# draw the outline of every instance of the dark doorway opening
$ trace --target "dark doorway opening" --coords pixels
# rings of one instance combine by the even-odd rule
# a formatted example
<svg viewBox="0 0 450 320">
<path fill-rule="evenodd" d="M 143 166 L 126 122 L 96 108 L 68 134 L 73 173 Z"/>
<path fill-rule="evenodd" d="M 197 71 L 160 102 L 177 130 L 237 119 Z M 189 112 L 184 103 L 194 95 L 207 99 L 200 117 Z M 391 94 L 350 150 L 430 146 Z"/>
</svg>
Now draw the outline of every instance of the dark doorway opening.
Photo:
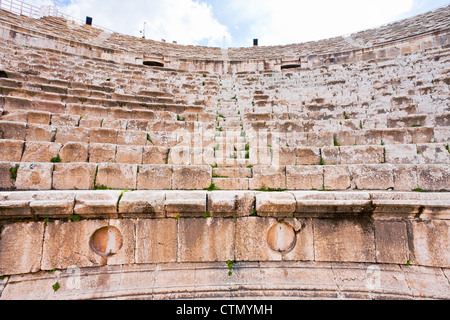
<svg viewBox="0 0 450 320">
<path fill-rule="evenodd" d="M 162 67 L 164 67 L 164 63 L 156 61 L 144 61 L 143 64 L 147 66 Z"/>
</svg>

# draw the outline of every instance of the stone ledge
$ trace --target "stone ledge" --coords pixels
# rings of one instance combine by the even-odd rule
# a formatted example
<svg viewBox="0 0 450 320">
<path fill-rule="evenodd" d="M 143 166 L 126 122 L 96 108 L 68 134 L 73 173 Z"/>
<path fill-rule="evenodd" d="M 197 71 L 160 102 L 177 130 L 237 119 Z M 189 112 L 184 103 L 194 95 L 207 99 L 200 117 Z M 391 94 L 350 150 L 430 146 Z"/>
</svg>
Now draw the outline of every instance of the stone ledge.
<svg viewBox="0 0 450 320">
<path fill-rule="evenodd" d="M 16 191 L 0 192 L 0 220 L 44 218 L 60 219 L 78 215 L 85 219 L 98 218 L 108 219 L 120 216 L 125 217 L 156 218 L 175 217 L 185 214 L 190 217 L 202 217 L 207 213 L 215 217 L 241 217 L 255 215 L 265 217 L 287 218 L 292 217 L 306 217 L 344 215 L 371 215 L 375 218 L 412 218 L 420 216 L 421 219 L 450 219 L 450 193 L 414 193 L 366 191 L 344 192 L 296 191 L 274 192 L 234 191 L 166 191 L 162 190 L 148 191 L 132 191 L 112 190 L 90 191 Z"/>
<path fill-rule="evenodd" d="M 389 264 L 378 265 L 357 263 L 279 262 L 236 262 L 231 276 L 227 275 L 228 270 L 225 262 L 220 263 L 176 263 L 108 266 L 93 268 L 75 268 L 56 271 L 52 273 L 41 272 L 33 274 L 11 276 L 7 282 L 0 282 L 1 300 L 29 300 L 40 299 L 44 300 L 107 299 L 193 299 L 246 299 L 251 298 L 258 299 L 271 297 L 281 299 L 289 298 L 300 299 L 361 299 L 365 300 L 382 299 L 450 299 L 448 282 L 444 274 L 450 274 L 448 269 L 418 267 Z M 56 292 L 51 288 L 57 281 L 61 288 Z"/>
</svg>

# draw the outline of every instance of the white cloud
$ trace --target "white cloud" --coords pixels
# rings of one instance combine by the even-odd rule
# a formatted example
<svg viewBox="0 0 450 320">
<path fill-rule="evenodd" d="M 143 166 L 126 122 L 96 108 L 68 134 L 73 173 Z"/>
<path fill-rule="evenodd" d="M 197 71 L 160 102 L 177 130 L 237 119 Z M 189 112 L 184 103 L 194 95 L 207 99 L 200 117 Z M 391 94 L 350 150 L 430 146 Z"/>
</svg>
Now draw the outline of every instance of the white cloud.
<svg viewBox="0 0 450 320">
<path fill-rule="evenodd" d="M 260 45 L 269 45 L 295 43 L 333 37 L 378 26 L 395 20 L 412 9 L 415 0 L 380 0 L 376 1 L 358 0 L 275 0 L 230 0 L 230 5 L 234 7 L 237 14 L 241 14 L 236 18 L 249 22 L 253 36 L 259 38 Z"/>
<path fill-rule="evenodd" d="M 134 1 L 108 0 L 72 0 L 69 5 L 61 8 L 68 15 L 84 20 L 86 16 L 92 17 L 94 24 L 126 34 L 140 36 L 139 32 L 143 27 L 144 21 L 146 21 L 146 38 L 156 40 L 165 39 L 169 42 L 176 41 L 180 44 L 190 44 L 197 45 L 201 43 L 210 46 L 222 46 L 224 35 L 228 40 L 232 38 L 226 26 L 219 23 L 214 17 L 212 7 L 206 3 L 192 0 L 138 0 Z"/>
</svg>

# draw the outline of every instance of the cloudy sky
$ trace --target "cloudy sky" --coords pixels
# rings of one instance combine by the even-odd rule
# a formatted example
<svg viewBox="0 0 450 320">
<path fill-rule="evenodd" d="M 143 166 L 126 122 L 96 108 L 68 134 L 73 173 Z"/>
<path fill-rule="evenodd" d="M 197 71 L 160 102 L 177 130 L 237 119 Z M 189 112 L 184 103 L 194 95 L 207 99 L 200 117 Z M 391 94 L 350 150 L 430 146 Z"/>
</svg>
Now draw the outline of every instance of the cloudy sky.
<svg viewBox="0 0 450 320">
<path fill-rule="evenodd" d="M 146 22 L 146 38 L 156 40 L 165 39 L 169 42 L 176 41 L 180 44 L 224 47 L 245 47 L 252 46 L 254 37 L 259 39 L 259 45 L 279 45 L 323 39 L 355 32 L 416 15 L 449 4 L 450 0 L 280 0 L 107 0 L 56 0 L 60 11 L 84 21 L 86 16 L 92 16 L 95 24 L 126 34 L 139 36 Z M 25 0 L 25 2 L 40 4 L 54 0 Z"/>
</svg>

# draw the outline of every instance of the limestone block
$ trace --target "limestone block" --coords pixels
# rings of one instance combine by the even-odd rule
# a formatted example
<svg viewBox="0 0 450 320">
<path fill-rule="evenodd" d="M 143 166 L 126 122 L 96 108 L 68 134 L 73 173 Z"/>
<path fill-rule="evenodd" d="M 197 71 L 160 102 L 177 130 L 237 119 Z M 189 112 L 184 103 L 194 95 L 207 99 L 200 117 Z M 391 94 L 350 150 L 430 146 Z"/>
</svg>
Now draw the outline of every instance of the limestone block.
<svg viewBox="0 0 450 320">
<path fill-rule="evenodd" d="M 410 137 L 406 128 L 401 128 L 403 129 L 383 129 L 381 135 L 382 133 L 382 141 L 385 145 L 398 144 L 407 144 L 411 143 L 411 141 Z"/>
<path fill-rule="evenodd" d="M 28 114 L 28 124 L 37 124 L 48 125 L 50 124 L 51 114 L 52 113 L 40 111 L 29 111 Z"/>
<path fill-rule="evenodd" d="M 381 145 L 382 139 L 382 131 L 380 130 L 360 130 L 356 135 L 355 140 L 355 144 L 358 145 L 377 145 L 377 146 Z"/>
<path fill-rule="evenodd" d="M 234 258 L 235 226 L 235 221 L 232 219 L 196 218 L 198 219 L 179 219 L 179 260 L 182 262 L 213 262 L 226 261 Z"/>
<path fill-rule="evenodd" d="M 32 210 L 33 214 L 41 218 L 61 218 L 70 217 L 73 215 L 73 211 L 75 199 L 75 192 L 54 192 L 42 191 L 36 193 L 29 205 Z"/>
<path fill-rule="evenodd" d="M 32 273 L 40 270 L 40 262 L 42 255 L 42 239 L 44 231 L 44 222 L 33 222 L 29 223 L 18 223 L 5 225 L 1 230 L 0 243 L 0 275 L 10 275 Z"/>
<path fill-rule="evenodd" d="M 208 193 L 208 208 L 210 213 L 212 217 L 235 217 L 248 216 L 253 214 L 255 198 L 255 193 L 247 191 L 217 191 Z"/>
<path fill-rule="evenodd" d="M 96 164 L 82 163 L 58 163 L 54 166 L 52 187 L 56 190 L 90 190 L 94 188 L 94 183 L 97 166 Z"/>
<path fill-rule="evenodd" d="M 169 148 L 165 147 L 151 146 L 146 146 L 144 147 L 143 148 L 143 157 L 142 162 L 145 166 L 145 164 L 162 165 L 167 163 L 168 156 L 169 152 Z"/>
<path fill-rule="evenodd" d="M 126 130 L 128 122 L 124 119 L 104 118 L 100 125 L 97 126 L 99 127 L 118 130 Z M 130 125 L 130 130 L 138 130 L 131 126 Z M 145 131 L 146 129 L 144 128 L 143 130 Z M 146 127 L 146 123 L 145 126 L 143 127 Z"/>
<path fill-rule="evenodd" d="M 112 144 L 101 144 L 91 143 L 89 147 L 89 161 L 92 163 L 100 163 L 115 162 L 116 150 L 116 145 Z"/>
<path fill-rule="evenodd" d="M 296 210 L 296 200 L 294 196 L 290 193 L 285 192 L 275 193 L 261 193 L 256 193 L 256 209 L 259 216 L 276 217 L 292 217 Z"/>
<path fill-rule="evenodd" d="M 56 128 L 46 125 L 32 124 L 28 124 L 27 129 L 26 137 L 26 141 L 45 141 L 50 142 L 54 141 L 56 132 Z"/>
<path fill-rule="evenodd" d="M 116 150 L 115 162 L 117 163 L 132 164 L 141 164 L 142 162 L 142 153 L 143 147 L 131 145 L 118 145 Z"/>
<path fill-rule="evenodd" d="M 276 218 L 262 217 L 246 217 L 237 219 L 236 223 L 235 250 L 235 259 L 238 261 L 279 261 L 284 260 L 300 261 L 314 260 L 312 224 L 310 220 L 285 219 L 283 222 L 277 222 Z"/>
<path fill-rule="evenodd" d="M 17 179 L 15 185 L 18 190 L 50 190 L 52 185 L 53 163 L 21 163 L 18 170 L 17 175 Z"/>
<path fill-rule="evenodd" d="M 68 142 L 79 142 L 88 143 L 89 141 L 89 135 L 90 131 L 88 128 L 72 127 L 59 127 L 61 128 L 56 128 L 55 142 L 59 143 L 64 144 Z"/>
<path fill-rule="evenodd" d="M 0 190 L 11 190 L 15 188 L 15 179 L 13 179 L 13 176 L 12 171 L 14 171 L 17 165 L 17 169 L 19 166 L 19 164 L 3 162 L 4 163 L 0 163 Z"/>
<path fill-rule="evenodd" d="M 118 131 L 117 131 L 113 129 L 103 128 L 94 128 L 90 130 L 90 143 L 100 143 L 117 144 Z"/>
<path fill-rule="evenodd" d="M 334 135 L 334 139 L 333 144 L 334 146 L 334 142 L 337 142 L 339 145 L 344 146 L 352 146 L 356 144 L 356 138 L 355 131 L 339 131 Z"/>
<path fill-rule="evenodd" d="M 173 219 L 145 219 L 145 220 L 136 220 L 136 263 L 140 264 L 159 263 L 168 263 L 177 261 L 178 238 L 177 235 L 177 220 Z"/>
<path fill-rule="evenodd" d="M 272 162 L 273 165 L 278 165 L 282 166 L 291 165 L 295 165 L 296 163 L 296 153 L 297 149 L 292 147 L 281 147 L 278 153 L 274 154 L 274 156 Z"/>
<path fill-rule="evenodd" d="M 207 202 L 207 191 L 178 191 L 176 192 L 167 192 L 165 202 L 165 209 L 167 217 L 177 217 L 178 215 L 182 216 L 195 217 L 201 217 L 206 214 Z"/>
<path fill-rule="evenodd" d="M 319 190 L 323 189 L 323 166 L 286 166 L 286 186 L 288 190 L 310 190 L 315 189 Z"/>
<path fill-rule="evenodd" d="M 23 148 L 24 144 L 23 141 L 11 140 L 0 140 L 0 161 L 5 162 L 20 162 L 22 155 Z"/>
<path fill-rule="evenodd" d="M 411 191 L 418 188 L 417 169 L 416 165 L 396 165 L 393 172 L 394 174 L 394 191 Z"/>
<path fill-rule="evenodd" d="M 217 188 L 221 190 L 249 190 L 249 183 L 250 179 L 246 178 L 212 178 L 212 183 L 214 183 Z"/>
<path fill-rule="evenodd" d="M 309 132 L 307 135 L 307 145 L 311 147 L 318 147 L 333 146 L 333 141 L 334 135 L 333 137 L 333 132 L 323 132 L 319 133 L 313 132 Z"/>
<path fill-rule="evenodd" d="M 375 232 L 376 254 L 376 259 L 378 263 L 395 264 L 405 264 L 409 259 L 409 255 L 408 240 L 406 224 L 404 221 L 374 221 Z"/>
<path fill-rule="evenodd" d="M 147 144 L 148 147 L 149 143 L 151 145 L 167 147 L 172 147 L 176 145 L 177 143 L 177 137 L 176 133 L 172 132 L 158 131 L 152 131 L 154 132 L 149 132 L 151 143 L 150 140 Z"/>
<path fill-rule="evenodd" d="M 176 190 L 202 190 L 206 188 L 210 187 L 212 179 L 212 170 L 210 166 L 183 166 L 173 165 L 172 184 L 172 188 Z"/>
<path fill-rule="evenodd" d="M 413 264 L 418 264 L 424 266 L 431 266 L 436 267 L 449 268 L 450 264 L 450 253 L 448 249 L 450 244 L 450 222 L 447 220 L 433 220 L 431 221 L 408 221 L 413 234 Z"/>
<path fill-rule="evenodd" d="M 340 148 L 338 147 L 324 147 L 322 148 L 321 149 L 321 155 L 324 160 L 325 164 L 330 165 L 337 165 L 341 164 L 340 152 Z"/>
<path fill-rule="evenodd" d="M 353 165 L 349 166 L 350 173 L 352 178 L 352 184 L 355 189 L 368 190 L 386 190 L 394 187 L 393 165 L 381 164 L 379 165 Z"/>
<path fill-rule="evenodd" d="M 23 141 L 25 139 L 26 135 L 26 131 L 27 127 L 26 123 L 17 122 L 5 121 L 0 121 L 0 139 L 13 140 L 19 140 Z"/>
<path fill-rule="evenodd" d="M 349 170 L 347 166 L 324 166 L 323 168 L 324 190 L 347 190 L 351 188 L 351 179 Z"/>
<path fill-rule="evenodd" d="M 78 192 L 76 193 L 74 211 L 75 214 L 84 217 L 103 217 L 108 216 L 115 217 L 117 214 L 117 205 L 119 198 L 120 194 L 122 194 L 122 191 L 113 191 L 109 190 L 107 191 L 92 191 Z"/>
<path fill-rule="evenodd" d="M 89 144 L 77 142 L 68 142 L 61 148 L 59 154 L 60 154 L 61 162 L 65 163 L 78 162 L 88 162 L 89 146 Z"/>
<path fill-rule="evenodd" d="M 46 142 L 26 142 L 25 145 L 24 152 L 22 158 L 22 162 L 49 162 L 58 155 L 62 145 L 58 143 Z"/>
<path fill-rule="evenodd" d="M 421 144 L 417 146 L 417 155 L 420 164 L 450 164 L 450 152 L 446 149 L 448 144 Z"/>
<path fill-rule="evenodd" d="M 443 190 L 448 191 L 450 190 L 450 166 L 446 164 L 442 165 L 433 165 L 417 165 L 418 184 L 419 188 L 421 188 L 426 191 L 439 191 Z"/>
<path fill-rule="evenodd" d="M 375 251 L 374 226 L 369 219 L 360 218 L 362 219 L 315 219 L 314 224 L 314 235 L 315 261 L 344 262 L 375 262 Z"/>
<path fill-rule="evenodd" d="M 263 147 L 254 147 L 250 146 L 249 152 L 249 156 L 250 162 L 253 164 L 269 166 L 272 162 L 272 153 L 271 148 Z M 228 162 L 230 154 L 226 153 L 222 156 L 227 159 Z M 279 161 L 279 158 L 274 159 Z M 217 157 L 217 153 L 216 151 L 216 155 Z M 274 165 L 278 165 L 276 164 L 274 163 Z M 233 154 L 233 152 L 230 153 Z"/>
<path fill-rule="evenodd" d="M 306 147 L 297 147 L 295 150 L 296 162 L 293 164 L 300 165 L 314 165 L 319 164 L 321 159 L 320 148 Z"/>
<path fill-rule="evenodd" d="M 416 128 L 408 128 L 408 135 L 410 139 L 411 140 L 407 143 L 419 144 L 423 144 L 435 142 L 433 141 L 434 133 L 434 128 L 430 127 L 418 127 Z"/>
<path fill-rule="evenodd" d="M 450 141 L 450 127 L 444 127 L 442 128 L 435 128 L 434 131 L 434 137 L 432 140 L 432 142 L 441 143 L 447 143 L 447 145 Z"/>
<path fill-rule="evenodd" d="M 138 167 L 137 190 L 168 190 L 172 188 L 172 166 L 168 165 L 141 165 Z"/>
<path fill-rule="evenodd" d="M 53 114 L 51 118 L 51 125 L 57 127 L 63 127 L 67 126 L 70 127 L 74 127 L 78 126 L 78 124 L 80 117 L 79 115 L 59 114 Z"/>
<path fill-rule="evenodd" d="M 214 157 L 215 153 L 213 148 L 207 147 L 206 148 L 200 147 L 192 147 L 190 151 L 190 164 L 197 165 L 209 165 L 214 166 L 215 164 L 215 159 Z"/>
<path fill-rule="evenodd" d="M 10 218 L 16 218 L 20 219 L 25 218 L 32 218 L 32 213 L 29 204 L 34 199 L 36 192 L 32 191 L 28 191 L 18 192 L 13 191 L 11 192 L 4 192 L 0 193 L 0 216 L 7 219 Z"/>
<path fill-rule="evenodd" d="M 176 147 L 171 147 L 169 151 L 168 162 L 166 163 L 173 165 L 181 165 L 188 166 L 190 163 L 191 158 L 190 151 L 190 147 L 180 146 L 174 146 Z"/>
<path fill-rule="evenodd" d="M 62 269 L 66 269 L 72 266 L 83 267 L 92 267 L 104 265 L 134 264 L 134 248 L 135 244 L 134 227 L 134 221 L 130 220 L 83 220 L 78 222 L 65 222 L 61 221 L 49 222 L 45 230 L 43 254 L 42 255 L 42 270 Z M 101 229 L 107 231 L 102 237 L 94 238 L 94 234 Z M 108 250 L 105 255 L 100 255 L 102 250 Z"/>
<path fill-rule="evenodd" d="M 341 164 L 378 164 L 384 162 L 384 148 L 381 146 L 340 146 L 340 152 Z"/>
<path fill-rule="evenodd" d="M 131 192 L 124 192 L 122 197 L 119 203 L 119 214 L 124 218 L 161 218 L 165 217 L 164 205 L 165 197 L 165 192 L 143 191 L 133 191 Z"/>
<path fill-rule="evenodd" d="M 253 177 L 249 183 L 249 190 L 258 190 L 263 188 L 282 189 L 286 189 L 286 166 L 254 166 L 253 169 Z"/>
<path fill-rule="evenodd" d="M 219 178 L 250 178 L 252 175 L 252 170 L 249 168 L 240 168 L 228 167 L 224 167 L 222 168 L 214 168 L 213 171 L 213 177 Z"/>
<path fill-rule="evenodd" d="M 102 163 L 98 165 L 98 171 L 96 180 L 95 184 L 97 187 L 104 186 L 108 188 L 117 189 L 136 189 L 137 177 L 137 169 L 138 165 L 128 164 L 106 163 Z"/>
<path fill-rule="evenodd" d="M 143 131 L 135 131 L 129 130 L 125 131 L 121 130 L 122 131 L 118 131 L 117 142 L 118 145 L 128 145 L 145 146 L 147 142 L 147 132 Z"/>
<path fill-rule="evenodd" d="M 385 158 L 387 163 L 398 164 L 417 164 L 417 150 L 416 145 L 385 145 Z"/>
</svg>

